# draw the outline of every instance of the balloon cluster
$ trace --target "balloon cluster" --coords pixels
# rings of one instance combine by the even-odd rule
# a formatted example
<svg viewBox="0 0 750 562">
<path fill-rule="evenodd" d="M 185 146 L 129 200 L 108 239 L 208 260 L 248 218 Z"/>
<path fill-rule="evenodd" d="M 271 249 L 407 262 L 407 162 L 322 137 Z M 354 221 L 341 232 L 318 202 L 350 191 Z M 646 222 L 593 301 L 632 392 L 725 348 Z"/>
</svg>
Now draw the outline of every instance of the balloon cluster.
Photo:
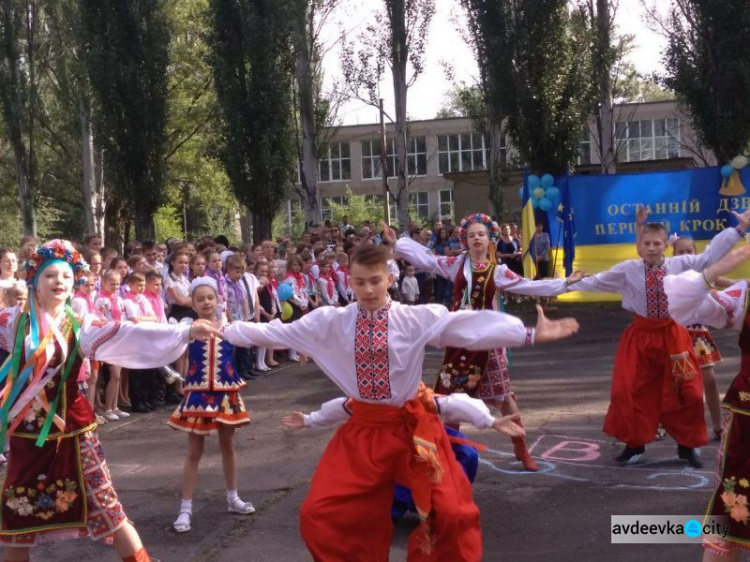
<svg viewBox="0 0 750 562">
<path fill-rule="evenodd" d="M 748 158 L 742 155 L 738 155 L 731 160 L 731 163 L 726 165 L 721 168 L 721 174 L 724 179 L 728 179 L 731 178 L 735 170 L 739 170 L 747 166 L 748 162 Z"/>
<path fill-rule="evenodd" d="M 292 296 L 293 290 L 290 284 L 286 283 L 281 283 L 277 290 L 277 294 L 280 301 L 285 301 L 289 300 Z"/>
<path fill-rule="evenodd" d="M 546 212 L 557 206 L 560 201 L 560 190 L 554 186 L 554 177 L 548 173 L 540 177 L 536 175 L 529 175 L 527 179 L 532 207 Z M 523 186 L 520 187 L 519 196 L 523 200 Z"/>
</svg>

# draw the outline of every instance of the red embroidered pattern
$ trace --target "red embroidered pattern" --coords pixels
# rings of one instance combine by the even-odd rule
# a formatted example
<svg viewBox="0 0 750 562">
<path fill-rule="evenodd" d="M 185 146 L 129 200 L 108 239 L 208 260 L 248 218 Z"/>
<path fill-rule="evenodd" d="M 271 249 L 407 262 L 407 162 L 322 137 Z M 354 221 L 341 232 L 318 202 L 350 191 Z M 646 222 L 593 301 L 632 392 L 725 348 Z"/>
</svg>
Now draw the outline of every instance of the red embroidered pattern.
<svg viewBox="0 0 750 562">
<path fill-rule="evenodd" d="M 98 335 L 96 340 L 92 343 L 89 356 L 92 360 L 96 360 L 96 355 L 99 347 L 114 337 L 120 329 L 120 322 L 111 322 L 109 323 L 105 323 L 105 326 L 110 323 L 110 327 L 102 331 L 102 333 Z"/>
<path fill-rule="evenodd" d="M 388 313 L 390 306 L 390 301 L 384 308 L 373 313 L 369 317 L 367 311 L 360 309 L 357 316 L 355 334 L 355 362 L 359 396 L 364 399 L 377 400 L 387 399 L 391 397 L 391 391 L 389 375 L 388 340 Z"/>
<path fill-rule="evenodd" d="M 645 265 L 645 280 L 646 292 L 647 318 L 662 319 L 669 318 L 667 295 L 664 290 L 664 284 L 663 280 L 667 273 L 665 263 L 655 266 Z"/>
</svg>

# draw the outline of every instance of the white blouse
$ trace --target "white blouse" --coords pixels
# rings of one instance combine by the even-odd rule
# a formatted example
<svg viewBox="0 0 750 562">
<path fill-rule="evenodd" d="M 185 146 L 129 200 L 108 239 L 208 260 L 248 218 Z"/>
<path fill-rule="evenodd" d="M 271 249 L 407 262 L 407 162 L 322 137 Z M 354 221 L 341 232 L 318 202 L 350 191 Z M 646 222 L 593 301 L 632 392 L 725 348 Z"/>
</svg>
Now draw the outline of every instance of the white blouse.
<svg viewBox="0 0 750 562">
<path fill-rule="evenodd" d="M 693 255 L 684 255 L 664 258 L 661 264 L 654 266 L 647 265 L 643 259 L 632 259 L 616 265 L 611 269 L 586 278 L 571 285 L 567 291 L 606 292 L 622 293 L 622 308 L 646 318 L 669 318 L 669 305 L 667 295 L 664 290 L 664 279 L 669 275 L 675 275 L 690 270 L 702 270 L 725 255 L 744 236 L 735 228 L 728 228 L 717 235 L 701 254 Z"/>
<path fill-rule="evenodd" d="M 280 347 L 294 349 L 313 358 L 324 373 L 349 397 L 366 402 L 400 406 L 417 395 L 423 372 L 424 348 L 429 345 L 436 348 L 451 347 L 479 350 L 520 346 L 533 343 L 534 330 L 525 328 L 521 319 L 494 311 L 466 311 L 450 312 L 441 305 L 408 306 L 394 302 L 373 313 L 360 309 L 356 303 L 343 307 L 320 307 L 291 324 L 283 324 L 278 320 L 263 324 L 236 322 L 224 328 L 224 339 L 237 346 Z"/>
<path fill-rule="evenodd" d="M 480 429 L 486 429 L 492 426 L 494 419 L 485 403 L 481 400 L 475 399 L 463 393 L 457 393 L 447 396 L 434 396 L 438 412 L 446 423 L 469 423 Z M 304 416 L 304 426 L 315 429 L 326 428 L 347 420 L 352 415 L 347 406 L 348 397 L 340 397 L 323 403 L 320 409 Z"/>
<path fill-rule="evenodd" d="M 744 280 L 722 291 L 713 290 L 707 287 L 702 274 L 694 271 L 690 271 L 677 275 L 668 276 L 664 282 L 665 288 L 669 301 L 669 314 L 677 322 L 687 326 L 699 324 L 721 329 L 725 328 L 737 330 L 741 330 L 744 322 L 746 305 L 748 294 L 748 283 Z"/>
<path fill-rule="evenodd" d="M 393 249 L 407 261 L 423 272 L 437 274 L 454 282 L 464 265 L 464 258 L 470 259 L 468 255 L 460 256 L 438 256 L 426 247 L 409 238 L 400 238 Z M 527 279 L 513 272 L 505 264 L 499 264 L 495 266 L 494 281 L 495 285 L 499 290 L 531 296 L 555 296 L 566 292 L 565 279 L 555 279 L 533 280 Z"/>
<path fill-rule="evenodd" d="M 142 369 L 157 368 L 175 361 L 184 353 L 187 346 L 190 326 L 186 324 L 169 325 L 156 323 L 104 322 L 94 315 L 86 315 L 82 321 L 79 341 L 81 350 L 86 358 L 131 369 Z M 18 312 L 17 308 L 13 313 L 0 315 L 0 348 L 13 352 L 16 319 Z M 54 355 L 55 345 L 53 337 L 47 347 L 48 360 Z M 55 321 L 41 311 L 49 325 L 58 326 L 63 317 Z M 30 346 L 29 335 L 26 339 L 27 353 Z"/>
</svg>

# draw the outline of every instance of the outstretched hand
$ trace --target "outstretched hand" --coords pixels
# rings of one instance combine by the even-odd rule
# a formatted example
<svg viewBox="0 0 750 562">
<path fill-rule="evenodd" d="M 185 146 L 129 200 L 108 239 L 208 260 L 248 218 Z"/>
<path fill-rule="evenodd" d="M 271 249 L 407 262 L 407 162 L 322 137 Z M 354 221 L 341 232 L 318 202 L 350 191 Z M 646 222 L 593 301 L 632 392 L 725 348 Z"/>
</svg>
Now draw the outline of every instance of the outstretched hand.
<svg viewBox="0 0 750 562">
<path fill-rule="evenodd" d="M 737 218 L 740 228 L 744 231 L 746 231 L 750 225 L 750 209 L 749 209 L 742 213 L 739 213 L 735 211 L 731 211 L 733 215 Z"/>
<path fill-rule="evenodd" d="M 385 221 L 381 221 L 380 224 L 383 233 L 382 236 L 383 240 L 389 243 L 392 248 L 396 244 L 397 240 L 397 235 L 395 231 L 391 227 L 387 225 Z"/>
<path fill-rule="evenodd" d="M 282 417 L 281 422 L 284 426 L 289 427 L 295 429 L 300 429 L 304 428 L 304 416 L 302 412 L 295 412 L 286 414 Z"/>
<path fill-rule="evenodd" d="M 496 417 L 492 425 L 492 428 L 497 431 L 513 437 L 520 437 L 525 436 L 525 429 L 517 422 L 520 422 L 520 414 L 514 414 L 501 417 Z"/>
<path fill-rule="evenodd" d="M 197 319 L 191 324 L 191 335 L 194 340 L 206 341 L 212 337 L 220 336 L 220 332 L 209 320 Z"/>
<path fill-rule="evenodd" d="M 572 273 L 572 275 L 567 279 L 568 285 L 571 285 L 591 275 L 583 270 L 577 270 Z"/>
<path fill-rule="evenodd" d="M 541 306 L 537 304 L 538 319 L 536 327 L 535 343 L 544 343 L 566 338 L 576 333 L 579 329 L 579 325 L 576 319 L 572 318 L 565 318 L 558 320 L 551 320 L 546 317 Z"/>
<path fill-rule="evenodd" d="M 636 212 L 636 225 L 641 226 L 645 225 L 647 221 L 648 215 L 649 214 L 645 206 L 639 206 Z"/>
</svg>

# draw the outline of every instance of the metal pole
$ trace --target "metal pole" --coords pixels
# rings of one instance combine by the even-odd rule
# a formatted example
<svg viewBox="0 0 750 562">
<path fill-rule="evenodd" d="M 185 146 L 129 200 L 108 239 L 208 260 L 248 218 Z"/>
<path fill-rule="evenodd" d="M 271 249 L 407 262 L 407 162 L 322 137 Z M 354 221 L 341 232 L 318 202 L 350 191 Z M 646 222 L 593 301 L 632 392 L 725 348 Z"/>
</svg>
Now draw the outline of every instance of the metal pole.
<svg viewBox="0 0 750 562">
<path fill-rule="evenodd" d="M 383 187 L 384 203 L 384 219 L 387 225 L 391 225 L 390 206 L 390 195 L 388 185 L 387 149 L 386 148 L 386 132 L 384 118 L 384 102 L 381 97 L 379 101 L 380 124 L 381 154 L 380 155 Z"/>
</svg>

